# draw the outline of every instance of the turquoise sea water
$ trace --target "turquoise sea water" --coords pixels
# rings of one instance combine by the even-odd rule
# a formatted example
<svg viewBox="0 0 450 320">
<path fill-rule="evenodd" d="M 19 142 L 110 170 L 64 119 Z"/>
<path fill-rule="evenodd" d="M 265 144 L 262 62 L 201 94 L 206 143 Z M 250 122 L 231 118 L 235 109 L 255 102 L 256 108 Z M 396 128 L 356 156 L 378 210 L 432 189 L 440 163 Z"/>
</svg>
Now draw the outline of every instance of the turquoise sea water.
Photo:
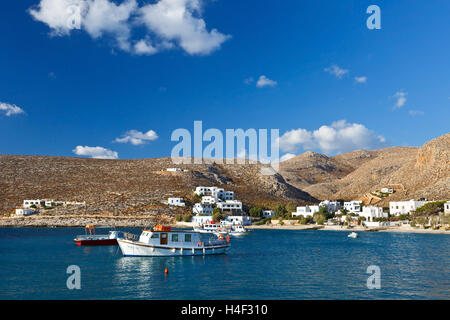
<svg viewBox="0 0 450 320">
<path fill-rule="evenodd" d="M 232 239 L 232 248 L 227 255 L 197 257 L 145 258 L 122 257 L 119 247 L 78 247 L 72 241 L 75 235 L 84 233 L 83 228 L 0 228 L 0 299 L 450 299 L 450 235 L 387 233 L 360 233 L 357 239 L 347 238 L 348 232 L 326 231 L 257 230 L 244 237 Z M 81 290 L 69 290 L 66 286 L 67 275 L 66 270 L 69 265 L 78 265 L 81 270 Z M 379 265 L 381 273 L 381 289 L 368 289 L 366 284 L 368 276 L 367 267 L 371 265 Z M 139 229 L 121 229 L 139 234 Z M 97 229 L 97 233 L 107 233 L 108 229 Z M 166 267 L 170 270 L 168 275 L 163 275 Z"/>
</svg>

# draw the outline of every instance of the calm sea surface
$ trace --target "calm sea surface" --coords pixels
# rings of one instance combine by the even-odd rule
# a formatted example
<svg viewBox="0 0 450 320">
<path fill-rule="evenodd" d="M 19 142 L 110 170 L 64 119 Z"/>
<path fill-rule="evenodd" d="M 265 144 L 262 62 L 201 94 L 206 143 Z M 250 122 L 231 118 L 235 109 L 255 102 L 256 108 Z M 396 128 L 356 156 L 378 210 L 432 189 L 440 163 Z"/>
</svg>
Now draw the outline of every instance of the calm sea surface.
<svg viewBox="0 0 450 320">
<path fill-rule="evenodd" d="M 78 247 L 72 241 L 75 235 L 85 233 L 83 228 L 0 228 L 0 299 L 450 299 L 450 235 L 387 233 L 360 233 L 357 239 L 347 238 L 348 232 L 324 231 L 257 230 L 244 237 L 232 239 L 232 247 L 227 255 L 196 257 L 146 258 L 122 257 L 119 247 Z M 66 286 L 67 275 L 66 270 L 69 265 L 78 265 L 81 269 L 81 290 L 69 290 Z M 369 275 L 366 268 L 371 265 L 378 265 L 381 271 L 381 289 L 368 290 L 366 283 Z M 107 233 L 108 229 L 97 228 L 97 234 Z M 121 229 L 139 234 L 139 229 Z M 169 275 L 164 275 L 165 267 L 169 268 Z"/>
</svg>

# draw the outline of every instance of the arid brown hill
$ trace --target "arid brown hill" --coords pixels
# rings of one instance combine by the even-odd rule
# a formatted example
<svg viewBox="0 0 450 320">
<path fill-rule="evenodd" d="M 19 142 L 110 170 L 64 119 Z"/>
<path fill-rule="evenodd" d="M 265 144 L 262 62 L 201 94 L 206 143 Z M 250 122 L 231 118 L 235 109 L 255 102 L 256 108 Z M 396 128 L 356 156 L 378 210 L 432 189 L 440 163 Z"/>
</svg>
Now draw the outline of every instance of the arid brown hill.
<svg viewBox="0 0 450 320">
<path fill-rule="evenodd" d="M 366 194 L 379 190 L 384 187 L 392 187 L 397 191 L 388 200 L 394 200 L 420 198 L 424 197 L 430 199 L 450 199 L 450 133 L 429 141 L 420 148 L 410 147 L 394 147 L 373 151 L 355 151 L 331 157 L 309 152 L 281 163 L 280 174 L 285 177 L 287 182 L 307 192 L 318 199 L 358 199 Z M 385 204 L 387 200 L 379 204 Z"/>
<path fill-rule="evenodd" d="M 306 193 L 286 183 L 281 175 L 265 176 L 260 173 L 260 166 L 252 164 L 202 164 L 174 165 L 170 158 L 164 158 L 133 160 L 107 160 L 65 157 L 0 155 L 0 210 L 2 214 L 10 213 L 26 199 L 78 200 L 87 202 L 87 213 L 113 212 L 122 213 L 129 212 L 145 213 L 169 197 L 190 197 L 196 186 L 218 186 L 235 191 L 236 197 L 246 204 L 272 204 L 276 202 L 294 202 L 299 204 L 318 201 Z M 189 170 L 185 172 L 166 172 L 167 167 L 178 167 Z"/>
</svg>

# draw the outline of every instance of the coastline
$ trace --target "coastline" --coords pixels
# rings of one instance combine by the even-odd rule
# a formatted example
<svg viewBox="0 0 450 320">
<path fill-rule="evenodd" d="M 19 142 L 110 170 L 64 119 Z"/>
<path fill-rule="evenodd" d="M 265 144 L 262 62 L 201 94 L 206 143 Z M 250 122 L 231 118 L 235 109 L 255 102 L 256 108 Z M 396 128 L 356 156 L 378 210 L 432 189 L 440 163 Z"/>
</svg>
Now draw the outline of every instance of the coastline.
<svg viewBox="0 0 450 320">
<path fill-rule="evenodd" d="M 78 215 L 58 215 L 54 216 L 50 215 L 42 216 L 36 215 L 25 217 L 0 217 L 0 227 L 84 227 L 88 224 L 93 224 L 99 227 L 109 227 L 113 228 L 122 227 L 143 228 L 155 223 L 161 223 L 180 228 L 192 228 L 192 222 L 173 222 L 168 219 L 166 221 L 162 221 L 153 215 L 125 216 Z M 434 234 L 450 234 L 450 230 L 442 230 L 422 229 L 410 227 L 382 227 L 366 228 L 361 226 L 357 226 L 350 228 L 343 226 L 311 225 L 252 225 L 245 227 L 252 230 L 258 229 L 267 230 L 315 230 L 355 232 L 386 232 L 409 233 Z"/>
<path fill-rule="evenodd" d="M 322 225 L 324 226 L 308 225 L 286 225 L 282 226 L 272 225 L 265 226 L 267 225 L 257 226 L 253 225 L 246 228 L 251 229 L 278 230 L 323 230 L 328 231 L 363 232 L 389 232 L 410 233 L 433 234 L 446 234 L 450 235 L 450 230 L 442 230 L 422 229 L 410 227 L 385 227 L 367 228 L 359 226 L 354 227 L 350 228 L 342 226 L 330 226 Z"/>
</svg>

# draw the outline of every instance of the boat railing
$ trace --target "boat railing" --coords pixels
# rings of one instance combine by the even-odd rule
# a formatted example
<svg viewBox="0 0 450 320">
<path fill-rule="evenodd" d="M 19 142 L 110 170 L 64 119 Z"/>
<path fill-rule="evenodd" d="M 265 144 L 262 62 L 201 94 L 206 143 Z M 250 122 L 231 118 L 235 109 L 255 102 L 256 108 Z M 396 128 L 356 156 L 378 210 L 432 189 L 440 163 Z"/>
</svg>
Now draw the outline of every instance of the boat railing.
<svg viewBox="0 0 450 320">
<path fill-rule="evenodd" d="M 222 245 L 228 243 L 224 240 L 214 240 L 210 239 L 209 241 L 204 243 L 205 248 L 206 247 L 209 247 L 213 246 Z"/>
<path fill-rule="evenodd" d="M 95 240 L 106 239 L 109 237 L 106 235 L 78 235 L 77 234 L 76 239 L 81 240 Z"/>
<path fill-rule="evenodd" d="M 139 236 L 138 235 L 127 232 L 123 232 L 123 239 L 133 241 L 135 241 L 139 240 Z"/>
</svg>

